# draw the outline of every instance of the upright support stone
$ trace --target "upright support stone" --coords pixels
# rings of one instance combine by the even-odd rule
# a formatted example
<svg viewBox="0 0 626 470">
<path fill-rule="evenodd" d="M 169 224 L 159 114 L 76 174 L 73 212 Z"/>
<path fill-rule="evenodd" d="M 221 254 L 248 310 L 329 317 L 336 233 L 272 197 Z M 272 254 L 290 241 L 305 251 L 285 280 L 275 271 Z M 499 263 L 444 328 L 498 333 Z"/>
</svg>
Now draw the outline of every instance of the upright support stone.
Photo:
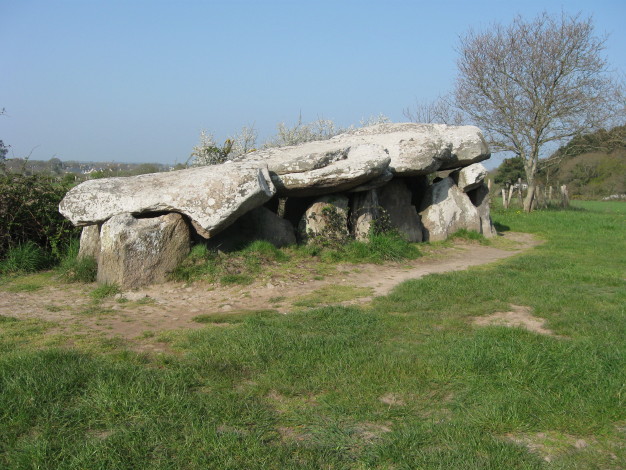
<svg viewBox="0 0 626 470">
<path fill-rule="evenodd" d="M 83 227 L 81 234 L 78 258 L 90 257 L 98 261 L 100 254 L 100 226 L 97 224 Z"/>
<path fill-rule="evenodd" d="M 455 171 L 450 174 L 450 175 L 461 190 L 467 193 L 481 185 L 488 173 L 488 171 L 481 163 L 476 163 Z"/>
<path fill-rule="evenodd" d="M 298 230 L 300 238 L 308 243 L 313 242 L 327 243 L 331 244 L 344 241 L 349 237 L 348 224 L 348 208 L 349 202 L 348 198 L 342 195 L 329 195 L 317 199 L 306 211 L 299 224 Z"/>
<path fill-rule="evenodd" d="M 497 233 L 493 225 L 490 215 L 490 195 L 488 187 L 484 183 L 468 193 L 468 195 L 472 203 L 477 209 L 480 220 L 480 233 L 487 238 L 491 238 L 497 235 Z"/>
<path fill-rule="evenodd" d="M 138 219 L 129 214 L 120 214 L 113 217 L 102 225 L 100 236 L 101 245 L 97 277 L 99 283 L 115 283 L 124 288 L 134 288 L 166 281 L 168 276 L 188 254 L 190 249 L 190 232 L 187 224 L 180 214 L 172 213 L 159 217 Z"/>
<path fill-rule="evenodd" d="M 420 214 L 422 223 L 424 227 L 424 240 L 429 241 L 435 241 L 444 240 L 449 236 L 460 229 L 465 229 L 480 232 L 481 228 L 480 217 L 478 211 L 467 195 L 456 186 L 452 178 L 448 177 L 437 182 L 430 187 L 422 203 Z"/>
<path fill-rule="evenodd" d="M 394 227 L 411 242 L 421 242 L 423 239 L 423 228 L 415 206 L 411 204 L 412 196 L 411 190 L 407 186 L 404 179 L 395 179 L 378 190 L 378 197 L 380 206 L 384 211 L 389 220 L 390 224 Z"/>
<path fill-rule="evenodd" d="M 364 242 L 368 241 L 371 230 L 375 221 L 380 215 L 380 208 L 376 189 L 372 189 L 368 191 L 354 193 L 352 196 L 350 216 L 353 234 L 356 240 Z"/>
</svg>

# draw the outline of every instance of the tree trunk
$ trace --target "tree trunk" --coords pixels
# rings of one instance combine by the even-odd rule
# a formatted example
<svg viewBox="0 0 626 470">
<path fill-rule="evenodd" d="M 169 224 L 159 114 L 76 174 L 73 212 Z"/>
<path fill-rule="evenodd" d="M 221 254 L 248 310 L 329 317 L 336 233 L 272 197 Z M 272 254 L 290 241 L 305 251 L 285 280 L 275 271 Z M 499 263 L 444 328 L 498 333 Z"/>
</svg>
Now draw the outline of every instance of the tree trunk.
<svg viewBox="0 0 626 470">
<path fill-rule="evenodd" d="M 527 212 L 531 212 L 533 208 L 533 204 L 535 197 L 536 186 L 534 182 L 530 183 L 529 181 L 528 188 L 526 197 L 524 200 L 524 211 Z"/>
<path fill-rule="evenodd" d="M 532 206 L 533 210 L 536 209 L 542 209 L 546 206 L 544 204 L 545 200 L 544 195 L 542 191 L 542 187 L 539 183 L 535 189 L 535 201 Z"/>
</svg>

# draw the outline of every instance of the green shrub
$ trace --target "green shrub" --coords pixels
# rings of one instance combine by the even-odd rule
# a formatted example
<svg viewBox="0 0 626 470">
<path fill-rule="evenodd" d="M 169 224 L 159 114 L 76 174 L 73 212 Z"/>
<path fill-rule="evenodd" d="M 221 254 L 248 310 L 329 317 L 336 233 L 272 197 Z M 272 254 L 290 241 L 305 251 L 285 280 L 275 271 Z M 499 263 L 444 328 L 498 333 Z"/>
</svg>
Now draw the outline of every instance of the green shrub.
<svg viewBox="0 0 626 470">
<path fill-rule="evenodd" d="M 0 274 L 32 273 L 50 266 L 51 258 L 49 254 L 42 248 L 31 241 L 20 244 L 9 249 L 4 260 L 0 261 Z"/>
<path fill-rule="evenodd" d="M 70 187 L 68 181 L 58 181 L 53 178 L 41 175 L 8 174 L 0 174 L 0 259 L 5 258 L 11 248 L 31 242 L 49 252 L 57 259 L 61 257 L 63 249 L 71 239 L 78 236 L 80 230 L 75 227 L 58 212 L 58 205 Z"/>
</svg>

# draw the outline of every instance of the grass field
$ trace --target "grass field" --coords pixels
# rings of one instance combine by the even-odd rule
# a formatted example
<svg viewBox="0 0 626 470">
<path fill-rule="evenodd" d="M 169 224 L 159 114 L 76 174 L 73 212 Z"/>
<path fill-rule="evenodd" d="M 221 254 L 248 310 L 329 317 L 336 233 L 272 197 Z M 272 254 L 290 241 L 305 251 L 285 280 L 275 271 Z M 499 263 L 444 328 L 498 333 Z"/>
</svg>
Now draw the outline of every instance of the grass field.
<svg viewBox="0 0 626 470">
<path fill-rule="evenodd" d="M 366 308 L 327 306 L 282 315 L 269 311 L 238 316 L 232 323 L 217 325 L 204 317 L 204 328 L 169 336 L 174 353 L 165 355 L 138 354 L 116 346 L 95 350 L 44 347 L 45 323 L 0 317 L 0 468 L 127 469 L 562 469 L 626 469 L 626 203 L 579 202 L 575 210 L 526 213 L 511 211 L 492 214 L 500 230 L 532 232 L 546 242 L 529 252 L 493 265 L 406 282 Z M 511 305 L 528 307 L 555 335 L 543 335 L 505 326 L 476 326 L 472 319 L 511 309 Z"/>
</svg>

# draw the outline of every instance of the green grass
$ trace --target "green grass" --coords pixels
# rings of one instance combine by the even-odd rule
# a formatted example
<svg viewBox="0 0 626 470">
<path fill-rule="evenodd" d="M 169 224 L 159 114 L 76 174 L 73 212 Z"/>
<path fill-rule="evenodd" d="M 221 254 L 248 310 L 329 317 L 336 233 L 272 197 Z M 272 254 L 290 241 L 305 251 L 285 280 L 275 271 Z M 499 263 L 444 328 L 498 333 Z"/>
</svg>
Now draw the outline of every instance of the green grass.
<svg viewBox="0 0 626 470">
<path fill-rule="evenodd" d="M 372 295 L 372 289 L 368 288 L 346 285 L 328 285 L 316 290 L 309 294 L 302 297 L 293 303 L 294 306 L 311 308 L 323 305 L 337 304 L 342 302 L 356 299 L 362 297 L 366 297 Z"/>
<path fill-rule="evenodd" d="M 97 261 L 92 257 L 78 257 L 79 247 L 79 240 L 72 240 L 62 258 L 57 269 L 63 279 L 69 282 L 76 282 L 89 283 L 96 281 L 97 269 Z"/>
<path fill-rule="evenodd" d="M 626 203 L 580 203 L 581 210 L 525 213 L 497 211 L 493 216 L 502 229 L 535 233 L 546 242 L 528 252 L 500 262 L 462 272 L 428 276 L 401 284 L 390 295 L 375 300 L 368 308 L 328 306 L 283 315 L 253 312 L 199 316 L 208 326 L 196 330 L 169 334 L 167 340 L 175 354 L 155 356 L 130 352 L 118 345 L 98 354 L 77 348 L 52 349 L 42 342 L 47 327 L 43 323 L 0 320 L 0 468 L 22 468 L 357 469 L 620 469 L 626 467 Z M 528 306 L 557 336 L 538 335 L 519 328 L 473 326 L 472 318 L 507 309 L 510 304 Z M 230 317 L 232 325 L 226 328 L 213 326 Z"/>
<path fill-rule="evenodd" d="M 287 254 L 265 241 L 256 241 L 251 243 L 246 247 L 236 252 L 225 254 L 210 250 L 206 245 L 200 244 L 194 246 L 189 255 L 177 269 L 171 274 L 174 280 L 184 281 L 205 280 L 211 282 L 219 282 L 223 284 L 249 284 L 253 282 L 255 276 L 268 266 L 287 261 L 289 258 Z"/>
<path fill-rule="evenodd" d="M 102 284 L 95 288 L 90 294 L 93 300 L 97 302 L 120 293 L 120 288 L 116 283 L 110 284 L 106 284 Z"/>
<path fill-rule="evenodd" d="M 312 279 L 322 279 L 328 270 L 319 265 L 309 267 L 317 271 L 311 273 L 301 265 L 315 261 L 321 261 L 328 265 L 344 262 L 351 263 L 381 263 L 387 261 L 396 261 L 419 258 L 420 252 L 416 245 L 407 242 L 397 234 L 371 235 L 369 243 L 353 241 L 339 247 L 332 248 L 315 245 L 298 246 L 280 249 L 265 241 L 255 241 L 238 251 L 225 254 L 212 251 L 202 244 L 193 247 L 190 254 L 172 274 L 172 280 L 191 282 L 198 280 L 203 280 L 214 283 L 247 285 L 262 277 L 302 276 L 312 274 Z"/>
<path fill-rule="evenodd" d="M 368 242 L 352 241 L 338 247 L 333 248 L 305 247 L 300 248 L 303 252 L 312 251 L 314 256 L 318 256 L 324 261 L 336 263 L 337 262 L 360 263 L 381 263 L 387 261 L 399 261 L 409 259 L 416 259 L 421 255 L 416 245 L 408 242 L 398 234 L 392 233 L 386 234 L 372 234 Z"/>
<path fill-rule="evenodd" d="M 34 292 L 40 290 L 43 286 L 39 284 L 21 283 L 19 284 L 14 284 L 6 289 L 10 292 Z"/>
<path fill-rule="evenodd" d="M 51 255 L 38 245 L 32 242 L 26 242 L 26 243 L 18 245 L 8 250 L 4 259 L 0 261 L 0 275 L 6 275 L 30 273 L 37 272 L 51 265 L 52 259 Z"/>
<path fill-rule="evenodd" d="M 8 276 L 0 279 L 0 290 L 5 290 L 9 292 L 34 292 L 44 288 L 53 280 L 53 273 L 49 271 L 42 271 L 34 273 Z"/>
<path fill-rule="evenodd" d="M 460 229 L 454 233 L 448 238 L 451 240 L 462 240 L 481 243 L 479 244 L 484 245 L 490 245 L 490 240 L 486 238 L 481 234 L 475 231 L 464 229 Z"/>
<path fill-rule="evenodd" d="M 246 310 L 232 311 L 225 313 L 219 313 L 203 314 L 193 317 L 192 320 L 198 323 L 213 324 L 237 324 L 245 322 L 248 318 L 254 318 L 271 317 L 279 314 L 276 310 L 270 309 L 263 310 Z"/>
</svg>

